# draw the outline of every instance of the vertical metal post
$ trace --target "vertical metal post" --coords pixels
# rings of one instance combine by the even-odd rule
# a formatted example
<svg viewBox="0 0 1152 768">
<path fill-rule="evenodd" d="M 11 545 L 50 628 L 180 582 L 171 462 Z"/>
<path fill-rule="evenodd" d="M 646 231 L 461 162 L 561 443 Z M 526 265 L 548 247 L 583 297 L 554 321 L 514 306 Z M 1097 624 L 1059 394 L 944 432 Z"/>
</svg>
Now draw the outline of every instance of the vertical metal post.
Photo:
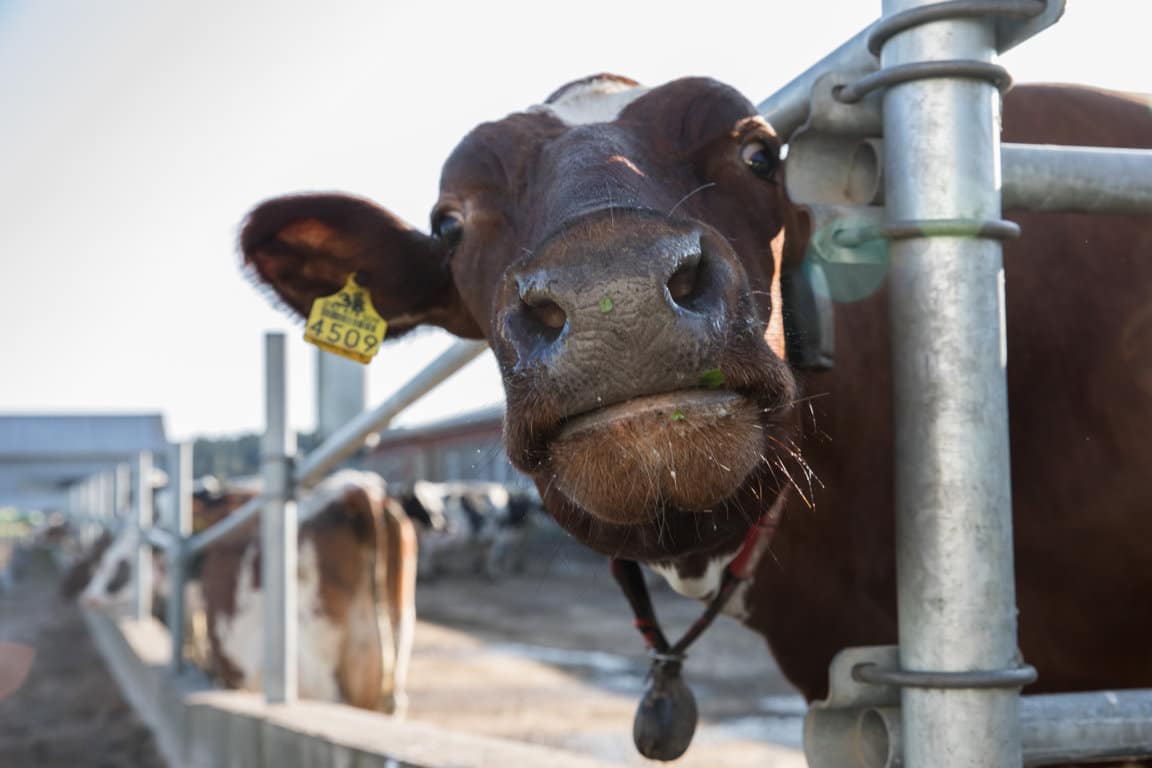
<svg viewBox="0 0 1152 768">
<path fill-rule="evenodd" d="M 101 474 L 101 511 L 102 525 L 106 528 L 112 527 L 115 521 L 116 501 L 116 479 L 114 470 L 107 470 Z"/>
<path fill-rule="evenodd" d="M 172 519 L 165 521 L 169 531 L 174 535 L 173 543 L 168 553 L 167 564 L 170 595 L 167 606 L 167 620 L 171 641 L 171 672 L 178 673 L 184 669 L 183 649 L 186 608 L 185 601 L 186 567 L 185 554 L 185 542 L 192 532 L 192 488 L 193 442 L 189 441 L 172 445 L 169 464 L 170 468 L 171 513 Z"/>
<path fill-rule="evenodd" d="M 124 523 L 124 519 L 131 504 L 132 467 L 125 463 L 117 465 L 115 472 L 115 489 L 116 498 L 113 511 L 114 519 L 114 527 L 118 527 Z"/>
<path fill-rule="evenodd" d="M 103 488 L 103 477 L 102 473 L 97 473 L 89 477 L 91 492 L 91 513 L 97 522 L 102 526 L 105 524 L 103 518 L 104 509 L 103 508 L 104 499 Z"/>
<path fill-rule="evenodd" d="M 286 378 L 285 341 L 283 333 L 267 333 L 265 337 L 265 389 L 266 427 L 262 447 L 262 477 L 266 500 L 261 518 L 262 538 L 262 581 L 264 588 L 264 691 L 268 702 L 285 703 L 295 701 L 297 693 L 297 527 L 290 456 L 294 449 L 286 423 Z"/>
<path fill-rule="evenodd" d="M 325 440 L 366 409 L 366 397 L 367 367 L 359 363 L 317 348 L 316 354 L 316 430 L 321 440 Z"/>
<path fill-rule="evenodd" d="M 84 498 L 87 538 L 86 543 L 90 545 L 99 534 L 98 529 L 100 530 L 99 523 L 96 513 L 97 498 L 94 478 L 90 476 L 84 481 Z"/>
<path fill-rule="evenodd" d="M 900 658 L 903 669 L 934 671 L 997 670 L 1018 665 L 1012 556 L 1001 245 L 981 237 L 939 236 L 895 240 L 889 244 L 892 262 L 890 299 L 895 415 Z M 884 96 L 886 212 L 889 222 L 999 218 L 999 97 L 995 87 L 984 80 L 937 77 L 889 86 Z M 915 768 L 942 765 L 977 768 L 1021 765 L 1017 689 L 904 688 L 902 695 L 905 765 Z M 883 68 L 937 59 L 991 61 L 994 54 L 994 32 L 984 19 L 959 19 L 928 23 L 893 36 L 882 49 Z M 932 0 L 883 0 L 885 15 L 928 4 Z"/>
<path fill-rule="evenodd" d="M 133 523 L 137 532 L 137 548 L 134 575 L 134 618 L 141 621 L 150 618 L 152 614 L 153 580 L 153 568 L 151 547 L 145 534 L 153 523 L 153 490 L 152 486 L 153 460 L 151 452 L 145 451 L 139 455 L 136 465 L 135 519 Z"/>
</svg>

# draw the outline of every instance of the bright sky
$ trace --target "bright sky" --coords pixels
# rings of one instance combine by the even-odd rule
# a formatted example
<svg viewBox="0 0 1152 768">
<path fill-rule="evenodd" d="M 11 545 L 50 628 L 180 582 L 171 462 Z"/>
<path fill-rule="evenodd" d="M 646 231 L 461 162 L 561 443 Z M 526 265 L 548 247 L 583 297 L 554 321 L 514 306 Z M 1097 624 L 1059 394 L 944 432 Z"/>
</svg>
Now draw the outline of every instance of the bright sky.
<svg viewBox="0 0 1152 768">
<path fill-rule="evenodd" d="M 239 273 L 234 243 L 238 224 L 248 209 L 266 197 L 302 190 L 343 190 L 374 199 L 425 228 L 443 159 L 470 127 L 538 102 L 563 82 L 602 71 L 621 73 L 652 85 L 686 75 L 708 75 L 732 84 L 756 103 L 879 15 L 880 1 L 652 3 L 588 0 L 568 6 L 503 2 L 393 2 L 362 0 L 173 3 L 142 0 L 0 0 L 0 412 L 161 410 L 173 438 L 258 429 L 262 418 L 262 331 L 289 331 L 291 420 L 297 429 L 312 429 L 313 352 L 299 339 L 301 328 L 276 312 Z M 1018 81 L 1072 81 L 1152 93 L 1147 1 L 1068 0 L 1069 10 L 1058 25 L 1003 58 Z M 471 366 L 405 417 L 417 421 L 496 402 L 503 396 L 490 354 Z M 370 367 L 370 402 L 378 402 L 450 343 L 446 335 L 434 332 L 387 347 Z"/>
</svg>

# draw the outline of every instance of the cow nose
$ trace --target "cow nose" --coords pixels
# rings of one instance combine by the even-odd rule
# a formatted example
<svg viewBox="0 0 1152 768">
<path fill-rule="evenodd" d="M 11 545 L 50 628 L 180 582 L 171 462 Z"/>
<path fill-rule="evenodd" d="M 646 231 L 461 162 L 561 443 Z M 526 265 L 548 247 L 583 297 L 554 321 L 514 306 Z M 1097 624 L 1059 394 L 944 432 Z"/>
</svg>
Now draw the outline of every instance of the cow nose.
<svg viewBox="0 0 1152 768">
<path fill-rule="evenodd" d="M 693 386 L 703 370 L 714 367 L 743 280 L 729 248 L 716 233 L 657 215 L 618 212 L 592 215 L 554 235 L 530 257 L 509 271 L 500 331 L 512 369 L 529 369 L 560 384 L 574 409 L 584 410 L 641 395 Z"/>
</svg>

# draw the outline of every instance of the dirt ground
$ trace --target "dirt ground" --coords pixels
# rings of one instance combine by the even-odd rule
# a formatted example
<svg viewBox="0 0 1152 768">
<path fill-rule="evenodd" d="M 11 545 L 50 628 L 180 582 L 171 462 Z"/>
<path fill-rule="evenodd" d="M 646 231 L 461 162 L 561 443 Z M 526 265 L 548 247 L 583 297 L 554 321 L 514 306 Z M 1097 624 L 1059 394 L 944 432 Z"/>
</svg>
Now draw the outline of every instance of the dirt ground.
<svg viewBox="0 0 1152 768">
<path fill-rule="evenodd" d="M 552 543 L 552 549 L 530 562 L 528 574 L 492 582 L 462 573 L 421 582 L 418 589 L 419 622 L 409 683 L 410 718 L 464 731 L 562 747 L 623 765 L 648 764 L 634 750 L 631 734 L 633 715 L 643 689 L 648 660 L 626 603 L 603 561 Z M 683 674 L 696 695 L 701 722 L 689 752 L 673 765 L 679 768 L 764 768 L 805 765 L 799 751 L 804 704 L 776 669 L 762 640 L 724 616 L 693 647 Z M 700 615 L 699 605 L 658 586 L 652 593 L 667 635 L 675 639 Z"/>
<path fill-rule="evenodd" d="M 165 764 L 158 753 L 150 733 L 123 698 L 88 635 L 76 605 L 60 602 L 56 596 L 56 576 L 46 555 L 34 555 L 26 560 L 22 575 L 12 592 L 0 592 L 0 766 L 7 768 L 162 768 Z"/>
<path fill-rule="evenodd" d="M 493 582 L 470 574 L 450 574 L 420 583 L 418 590 L 419 621 L 409 682 L 409 718 L 456 730 L 560 747 L 621 765 L 648 764 L 635 753 L 631 738 L 632 718 L 644 685 L 647 659 L 626 604 L 603 561 L 551 538 L 528 562 L 527 573 Z M 46 558 L 33 559 L 15 591 L 0 595 L 0 768 L 149 768 L 163 766 L 150 734 L 121 697 L 92 644 L 76 607 L 56 600 L 54 574 Z M 761 640 L 722 616 L 691 651 L 684 675 L 696 694 L 701 722 L 688 754 L 673 765 L 681 768 L 798 768 L 804 764 L 798 750 L 804 704 L 777 672 Z M 652 593 L 668 636 L 677 637 L 699 614 L 700 606 L 657 586 Z M 21 670 L 31 668 L 21 684 Z"/>
</svg>

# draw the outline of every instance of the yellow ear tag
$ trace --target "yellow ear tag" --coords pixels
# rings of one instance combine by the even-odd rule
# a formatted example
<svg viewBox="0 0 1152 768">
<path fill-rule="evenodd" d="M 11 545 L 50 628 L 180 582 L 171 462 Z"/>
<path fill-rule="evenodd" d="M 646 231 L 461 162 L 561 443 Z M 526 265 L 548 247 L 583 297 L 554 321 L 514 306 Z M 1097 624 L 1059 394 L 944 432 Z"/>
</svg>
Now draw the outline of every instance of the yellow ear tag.
<svg viewBox="0 0 1152 768">
<path fill-rule="evenodd" d="M 374 309 L 368 291 L 357 283 L 354 272 L 340 291 L 335 294 L 316 299 L 311 307 L 304 336 L 304 340 L 325 350 L 367 364 L 376 353 L 385 335 L 387 324 Z"/>
</svg>

